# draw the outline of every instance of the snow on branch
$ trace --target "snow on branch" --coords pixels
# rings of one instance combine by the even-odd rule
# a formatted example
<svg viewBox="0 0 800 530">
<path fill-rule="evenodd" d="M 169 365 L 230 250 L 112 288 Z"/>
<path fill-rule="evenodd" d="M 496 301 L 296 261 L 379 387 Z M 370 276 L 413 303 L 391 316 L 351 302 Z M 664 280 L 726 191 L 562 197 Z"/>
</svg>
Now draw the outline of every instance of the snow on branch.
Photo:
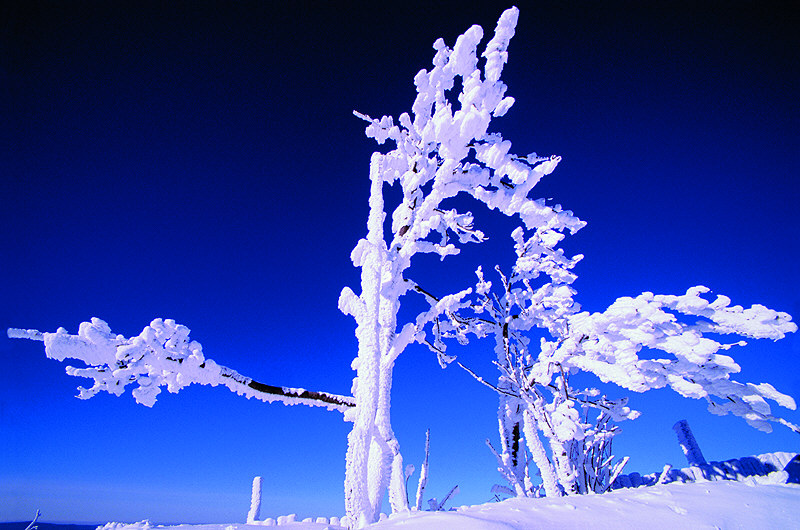
<svg viewBox="0 0 800 530">
<path fill-rule="evenodd" d="M 689 288 L 685 295 L 657 295 L 647 292 L 634 298 L 620 297 L 603 313 L 578 313 L 569 318 L 570 336 L 557 347 L 551 343 L 549 360 L 562 366 L 592 372 L 602 380 L 639 392 L 668 386 L 685 397 L 708 400 L 710 412 L 719 415 L 730 413 L 742 417 L 752 426 L 766 432 L 772 431 L 769 422 L 780 423 L 797 432 L 800 428 L 772 414 L 766 399 L 773 400 L 781 406 L 794 410 L 796 406 L 793 398 L 777 391 L 769 384 L 738 383 L 729 377 L 741 370 L 733 358 L 718 352 L 746 344 L 744 340 L 726 345 L 704 335 L 708 333 L 717 335 L 732 334 L 747 338 L 770 338 L 777 341 L 798 328 L 789 315 L 756 304 L 746 310 L 740 306 L 730 306 L 730 298 L 720 295 L 712 302 L 700 295 L 710 292 L 705 286 Z M 645 348 L 670 354 L 671 358 L 641 359 L 638 353 Z M 697 317 L 696 322 L 686 323 L 679 315 Z"/>
<path fill-rule="evenodd" d="M 483 242 L 487 237 L 473 225 L 473 214 L 442 209 L 440 203 L 463 192 L 508 216 L 519 215 L 527 229 L 546 229 L 551 233 L 579 230 L 585 223 L 557 206 L 548 206 L 543 199 L 533 200 L 526 196 L 542 177 L 551 173 L 562 158 L 557 156 L 541 157 L 533 153 L 524 157 L 510 154 L 511 143 L 496 132 L 488 132 L 492 118 L 504 115 L 515 101 L 506 95 L 507 87 L 499 78 L 508 57 L 507 48 L 514 33 L 519 11 L 513 7 L 502 14 L 492 38 L 481 55 L 487 59 L 482 71 L 478 64 L 477 48 L 484 31 L 478 26 L 473 26 L 458 38 L 452 50 L 440 39 L 433 44 L 436 51 L 431 71 L 421 70 L 414 78 L 417 94 L 412 110 L 413 118 L 406 112 L 396 122 L 390 115 L 375 119 L 355 111 L 356 116 L 369 122 L 365 133 L 381 144 L 391 139 L 397 147 L 384 155 L 380 170 L 382 180 L 387 183 L 400 182 L 404 198 L 392 213 L 392 240 L 387 249 L 406 262 L 416 253 L 437 253 L 442 258 L 459 253 L 459 248 L 449 237 L 455 235 L 458 243 Z M 461 77 L 461 91 L 455 94 L 456 77 Z"/>
<path fill-rule="evenodd" d="M 8 329 L 8 337 L 44 341 L 46 357 L 60 361 L 70 358 L 83 361 L 87 366 L 83 368 L 68 366 L 66 370 L 69 375 L 94 379 L 94 385 L 89 388 L 79 387 L 79 398 L 88 400 L 102 390 L 120 396 L 129 384 L 137 383 L 132 393 L 137 403 L 152 407 L 163 385 L 173 394 L 193 383 L 212 386 L 223 385 L 235 393 L 267 402 L 279 401 L 287 405 L 303 404 L 343 412 L 356 405 L 353 397 L 305 390 L 301 388 L 279 387 L 260 383 L 204 357 L 201 344 L 189 338 L 189 328 L 169 319 L 155 319 L 137 336 L 129 338 L 113 334 L 107 323 L 96 317 L 80 324 L 78 335 L 71 335 L 62 327 L 54 333 L 44 333 L 34 330 Z"/>
</svg>

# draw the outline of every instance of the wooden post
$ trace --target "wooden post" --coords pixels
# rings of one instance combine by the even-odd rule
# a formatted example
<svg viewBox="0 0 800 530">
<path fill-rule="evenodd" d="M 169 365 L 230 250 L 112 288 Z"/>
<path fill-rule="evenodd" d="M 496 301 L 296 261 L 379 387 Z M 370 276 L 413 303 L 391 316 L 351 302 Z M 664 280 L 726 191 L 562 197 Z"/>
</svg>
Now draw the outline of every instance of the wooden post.
<svg viewBox="0 0 800 530">
<path fill-rule="evenodd" d="M 679 420 L 673 427 L 677 435 L 679 443 L 685 455 L 690 466 L 706 465 L 707 463 L 688 424 L 687 420 Z"/>
</svg>

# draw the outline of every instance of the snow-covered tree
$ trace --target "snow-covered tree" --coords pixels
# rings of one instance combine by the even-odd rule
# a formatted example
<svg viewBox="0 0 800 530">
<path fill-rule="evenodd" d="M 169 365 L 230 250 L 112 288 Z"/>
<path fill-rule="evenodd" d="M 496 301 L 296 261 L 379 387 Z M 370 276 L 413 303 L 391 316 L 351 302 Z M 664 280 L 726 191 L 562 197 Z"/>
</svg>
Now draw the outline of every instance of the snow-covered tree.
<svg viewBox="0 0 800 530">
<path fill-rule="evenodd" d="M 11 329 L 8 336 L 45 341 L 46 355 L 59 360 L 70 358 L 84 361 L 86 368 L 68 368 L 68 374 L 94 379 L 93 387 L 81 390 L 81 397 L 88 398 L 103 390 L 119 395 L 129 383 L 137 385 L 132 394 L 139 403 L 152 406 L 162 385 L 174 393 L 191 383 L 225 386 L 238 393 L 270 401 L 321 406 L 344 412 L 345 419 L 353 422 L 346 459 L 345 506 L 353 524 L 361 525 L 377 520 L 387 487 L 393 511 L 408 509 L 402 458 L 390 422 L 391 375 L 395 360 L 411 342 L 425 342 L 424 327 L 441 315 L 459 310 L 471 288 L 438 299 L 404 275 L 417 253 L 434 253 L 442 258 L 459 253 L 461 244 L 484 241 L 485 235 L 473 226 L 472 214 L 444 208 L 442 202 L 463 193 L 506 215 L 518 214 L 529 229 L 546 224 L 556 230 L 575 229 L 578 221 L 569 214 L 526 197 L 539 178 L 550 173 L 560 161 L 559 157 L 509 156 L 510 143 L 488 130 L 490 119 L 504 115 L 513 103 L 500 79 L 519 11 L 513 7 L 502 14 L 494 35 L 483 51 L 484 64 L 479 68 L 477 47 L 484 34 L 476 25 L 458 38 L 452 50 L 440 39 L 434 43 L 435 54 L 431 71 L 421 70 L 414 79 L 418 94 L 410 112 L 400 115 L 398 125 L 388 116 L 377 120 L 355 113 L 370 122 L 366 133 L 382 144 L 389 139 L 397 145 L 389 154 L 373 153 L 370 165 L 370 209 L 367 235 L 352 252 L 353 263 L 362 270 L 360 295 L 345 287 L 338 302 L 341 310 L 357 319 L 358 355 L 352 364 L 357 373 L 353 383 L 353 397 L 264 385 L 205 358 L 199 343 L 188 338 L 189 329 L 170 320 L 154 320 L 139 336 L 128 338 L 112 333 L 108 325 L 98 318 L 81 324 L 78 335 L 69 335 L 63 328 L 54 333 Z M 431 305 L 410 322 L 399 325 L 397 319 L 401 296 L 411 292 L 420 293 Z M 391 233 L 385 236 L 383 186 L 397 182 L 404 195 L 393 211 Z M 459 77 L 461 90 L 453 91 Z"/>
<path fill-rule="evenodd" d="M 483 36 L 482 28 L 474 26 L 458 38 L 452 50 L 440 39 L 434 43 L 433 69 L 420 71 L 413 79 L 418 93 L 410 113 L 401 114 L 397 122 L 387 115 L 378 120 L 356 113 L 370 123 L 365 133 L 381 144 L 390 139 L 397 147 L 385 154 L 374 152 L 370 166 L 371 187 L 367 237 L 359 242 L 352 254 L 353 264 L 361 269 L 361 295 L 345 287 L 340 298 L 340 309 L 356 318 L 359 353 L 352 366 L 358 371 L 352 387 L 357 406 L 345 415 L 355 423 L 348 440 L 346 491 L 346 510 L 361 523 L 375 521 L 387 486 L 393 511 L 408 509 L 400 447 L 390 427 L 390 397 L 393 367 L 397 358 L 411 342 L 430 343 L 424 329 L 442 315 L 454 315 L 469 304 L 470 289 L 437 298 L 406 274 L 416 253 L 434 253 L 442 259 L 459 253 L 461 244 L 483 242 L 486 236 L 473 225 L 473 214 L 445 208 L 442 202 L 463 194 L 507 216 L 519 215 L 525 227 L 547 238 L 580 228 L 583 223 L 564 210 L 527 198 L 533 186 L 556 167 L 560 157 L 539 157 L 534 153 L 522 158 L 508 153 L 511 144 L 498 133 L 488 131 L 491 119 L 505 114 L 514 102 L 500 78 L 519 12 L 513 7 L 502 14 L 493 37 L 482 51 L 483 63 L 480 67 L 477 47 Z M 423 295 L 431 306 L 402 326 L 397 319 L 401 298 L 409 292 Z M 384 234 L 384 184 L 399 184 L 403 197 L 391 212 L 391 234 Z M 439 362 L 446 363 L 448 359 L 443 352 Z M 435 335 L 433 345 L 441 339 Z"/>
<path fill-rule="evenodd" d="M 425 343 L 435 352 L 444 367 L 456 358 L 446 350 L 445 338 L 453 338 L 465 345 L 470 337 L 494 336 L 495 363 L 501 374 L 496 385 L 461 365 L 500 395 L 499 418 L 501 453 L 497 453 L 499 468 L 515 495 L 534 495 L 526 452 L 519 446 L 523 440 L 542 478 L 543 487 L 548 496 L 606 490 L 623 463 L 614 464 L 609 443 L 618 430 L 614 422 L 639 416 L 627 406 L 627 399 L 610 400 L 596 388 L 575 389 L 569 385 L 569 377 L 583 371 L 636 393 L 668 386 L 685 397 L 707 400 L 709 412 L 720 415 L 731 413 L 744 418 L 751 426 L 769 432 L 773 421 L 800 433 L 800 428 L 773 414 L 766 399 L 793 410 L 796 402 L 767 384 L 740 383 L 729 378 L 741 370 L 734 360 L 721 352 L 746 344 L 743 339 L 767 338 L 777 340 L 798 329 L 788 314 L 757 305 L 747 308 L 732 306 L 729 298 L 720 294 L 713 300 L 705 296 L 711 291 L 703 286 L 692 287 L 683 295 L 658 295 L 646 292 L 634 298 L 622 296 L 601 313 L 582 312 L 573 298 L 576 293 L 571 286 L 576 277 L 572 269 L 584 256 L 567 257 L 557 246 L 566 235 L 586 225 L 557 205 L 551 211 L 556 215 L 542 216 L 531 222 L 521 213 L 524 224 L 511 233 L 517 257 L 509 278 L 497 267 L 501 286 L 495 290 L 478 267 L 475 294 L 460 300 L 459 309 L 436 318 L 432 328 L 434 339 Z M 736 335 L 738 340 L 727 344 L 717 339 L 722 335 Z M 544 435 L 550 453 L 538 437 Z M 591 419 L 587 413 L 593 409 L 597 415 Z M 504 141 L 507 154 L 511 142 Z"/>
<path fill-rule="evenodd" d="M 548 495 L 599 488 L 611 479 L 602 473 L 609 460 L 608 441 L 617 432 L 612 422 L 634 415 L 622 400 L 611 400 L 592 389 L 572 389 L 567 376 L 582 370 L 634 391 L 670 386 L 685 396 L 708 399 L 713 412 L 738 414 L 759 428 L 768 428 L 771 420 L 797 428 L 771 414 L 765 398 L 793 408 L 794 402 L 768 385 L 743 385 L 728 379 L 739 367 L 719 351 L 730 347 L 703 335 L 707 333 L 776 338 L 797 329 L 788 316 L 757 305 L 745 311 L 722 296 L 712 303 L 701 296 L 706 290 L 697 287 L 681 296 L 644 295 L 620 299 L 603 313 L 581 313 L 572 299 L 572 267 L 581 257 L 568 258 L 555 246 L 565 236 L 586 224 L 561 207 L 527 197 L 535 185 L 558 166 L 561 157 L 518 156 L 510 153 L 511 143 L 488 128 L 493 118 L 503 116 L 515 102 L 500 79 L 519 12 L 513 7 L 501 15 L 493 36 L 478 56 L 483 30 L 471 26 L 451 47 L 437 39 L 432 69 L 420 71 L 414 78 L 417 94 L 410 113 L 376 119 L 355 113 L 369 123 L 365 133 L 382 145 L 389 139 L 396 147 L 371 155 L 368 232 L 351 253 L 352 262 L 361 269 L 360 295 L 345 287 L 339 298 L 339 309 L 355 318 L 358 349 L 351 397 L 262 384 L 206 358 L 199 343 L 189 339 L 189 329 L 170 320 L 154 319 L 137 337 L 116 336 L 105 322 L 96 318 L 81 324 L 78 333 L 9 329 L 9 336 L 43 341 L 49 358 L 82 360 L 86 367 L 67 367 L 68 374 L 93 379 L 93 387 L 79 389 L 84 400 L 104 391 L 119 395 L 131 384 L 136 401 L 152 407 L 162 386 L 175 393 L 189 384 L 222 385 L 247 397 L 334 409 L 353 423 L 346 456 L 345 505 L 351 525 L 362 526 L 377 520 L 387 489 L 392 511 L 407 511 L 406 472 L 390 419 L 393 366 L 399 355 L 414 341 L 434 348 L 443 367 L 455 359 L 445 351 L 445 338 L 494 335 L 500 378 L 501 465 L 518 495 L 534 491 L 522 440 L 542 475 Z M 473 224 L 473 214 L 447 207 L 449 199 L 470 196 L 480 205 L 506 216 L 519 216 L 521 226 L 513 233 L 518 258 L 509 279 L 501 275 L 502 291 L 495 294 L 480 272 L 477 287 L 436 297 L 437 286 L 421 286 L 410 275 L 413 256 L 428 253 L 444 258 L 458 254 L 465 244 L 483 242 L 487 236 Z M 399 322 L 400 301 L 407 293 L 422 296 L 429 306 L 409 321 Z M 403 191 L 399 203 L 390 208 L 384 201 L 384 188 L 396 185 Z M 670 359 L 639 358 L 642 348 L 670 353 Z M 546 330 L 536 353 L 530 346 L 532 329 Z M 599 410 L 595 423 L 588 421 L 585 410 Z M 386 234 L 383 220 L 391 209 L 391 227 Z M 682 315 L 701 320 L 687 323 Z"/>
<path fill-rule="evenodd" d="M 473 304 L 434 322 L 434 341 L 426 343 L 446 365 L 456 357 L 447 353 L 444 339 L 454 338 L 464 345 L 470 336 L 494 338 L 497 367 L 501 374 L 496 386 L 461 363 L 457 363 L 500 395 L 499 422 L 501 453 L 497 453 L 499 469 L 511 486 L 505 491 L 522 497 L 538 494 L 531 483 L 527 455 L 520 443 L 524 441 L 541 476 L 547 496 L 606 491 L 623 462 L 614 465 L 609 443 L 618 430 L 614 422 L 636 418 L 639 413 L 627 407 L 627 399 L 610 400 L 596 388 L 574 389 L 569 383 L 570 376 L 582 372 L 593 374 L 604 383 L 612 383 L 637 393 L 668 386 L 685 397 L 707 400 L 709 412 L 720 415 L 731 413 L 744 418 L 751 426 L 769 432 L 773 421 L 800 433 L 800 428 L 773 414 L 767 399 L 793 410 L 796 402 L 767 384 L 740 383 L 729 378 L 741 370 L 732 358 L 719 352 L 746 345 L 744 338 L 777 340 L 798 329 L 789 315 L 756 304 L 748 309 L 731 305 L 730 298 L 720 295 L 713 301 L 704 296 L 710 289 L 697 285 L 680 296 L 643 293 L 635 298 L 621 297 L 602 313 L 581 312 L 570 284 L 577 278 L 571 270 L 583 256 L 568 258 L 555 247 L 564 235 L 539 226 L 527 240 L 522 226 L 512 232 L 517 259 L 509 278 L 498 269 L 500 289 L 494 289 L 479 267 Z M 719 342 L 716 337 L 732 334 L 740 339 L 732 343 Z M 542 332 L 537 349 L 532 347 L 533 330 Z M 546 438 L 549 454 L 539 437 L 539 432 Z"/>
<path fill-rule="evenodd" d="M 557 246 L 566 235 L 586 225 L 559 205 L 548 206 L 544 200 L 531 200 L 527 196 L 542 176 L 551 173 L 561 158 L 510 155 L 511 143 L 488 129 L 490 119 L 505 114 L 513 102 L 499 78 L 518 11 L 512 8 L 502 15 L 494 38 L 486 46 L 484 76 L 477 66 L 476 46 L 482 34 L 476 25 L 458 39 L 452 51 L 437 40 L 433 71 L 421 71 L 415 79 L 418 95 L 413 107 L 414 122 L 404 113 L 396 126 L 391 118 L 374 119 L 366 132 L 380 143 L 391 138 L 398 147 L 386 155 L 374 154 L 373 162 L 384 182 L 400 181 L 404 199 L 394 211 L 391 244 L 381 239 L 375 251 L 382 261 L 380 292 L 380 312 L 389 307 L 395 316 L 400 296 L 413 289 L 426 295 L 434 308 L 401 330 L 395 338 L 404 348 L 410 337 L 431 347 L 444 367 L 456 358 L 446 351 L 445 338 L 467 344 L 470 336 L 494 336 L 495 363 L 501 374 L 495 386 L 473 372 L 475 377 L 501 394 L 498 414 L 501 446 L 498 465 L 516 495 L 534 495 L 523 440 L 538 469 L 547 495 L 606 491 L 625 461 L 614 463 L 609 444 L 619 430 L 614 423 L 639 416 L 627 406 L 627 398 L 612 400 L 596 388 L 572 388 L 569 377 L 583 371 L 637 393 L 668 386 L 685 397 L 705 399 L 712 414 L 736 414 L 758 429 L 769 431 L 773 421 L 800 432 L 798 427 L 771 413 L 767 399 L 794 410 L 795 401 L 767 384 L 738 383 L 729 378 L 741 369 L 724 351 L 746 344 L 743 339 L 769 338 L 777 340 L 798 329 L 789 315 L 758 305 L 745 309 L 721 295 L 708 300 L 706 286 L 691 287 L 683 296 L 646 294 L 620 298 L 602 313 L 582 312 L 574 297 L 572 269 L 584 256 L 567 257 Z M 519 215 L 522 224 L 511 233 L 517 257 L 509 278 L 498 269 L 501 288 L 493 290 L 479 267 L 476 289 L 438 298 L 402 276 L 415 252 L 436 252 L 443 258 L 459 250 L 448 238 L 448 230 L 464 242 L 483 240 L 484 235 L 472 226 L 472 215 L 439 209 L 440 201 L 464 192 L 509 216 Z M 392 363 L 401 349 L 391 342 L 381 351 L 383 378 L 390 383 Z M 463 89 L 454 97 L 449 92 L 460 75 Z M 380 329 L 377 316 L 362 321 L 372 329 Z M 719 335 L 737 335 L 733 343 L 719 342 Z M 420 329 L 432 318 L 431 339 Z M 373 214 L 379 200 L 371 199 Z M 355 297 L 346 290 L 343 300 Z M 388 331 L 397 325 L 390 318 Z"/>
<path fill-rule="evenodd" d="M 547 227 L 540 227 L 526 240 L 521 226 L 512 232 L 518 259 L 509 277 L 497 267 L 500 288 L 494 289 L 480 268 L 476 271 L 478 277 L 473 306 L 436 323 L 436 341 L 427 344 L 441 358 L 451 361 L 456 358 L 446 354 L 444 338 L 457 338 L 459 342 L 466 343 L 470 334 L 480 337 L 490 336 L 494 339 L 495 363 L 501 373 L 496 385 L 488 382 L 464 365 L 458 362 L 481 382 L 494 389 L 500 396 L 498 415 L 501 452 L 496 454 L 500 471 L 510 485 L 506 493 L 522 496 L 537 496 L 541 491 L 532 483 L 529 462 L 535 464 L 542 479 L 542 487 L 548 496 L 559 495 L 566 489 L 577 492 L 603 492 L 610 484 L 613 456 L 610 452 L 612 439 L 619 431 L 615 423 L 639 414 L 627 408 L 625 399 L 611 401 L 596 388 L 576 389 L 569 385 L 569 371 L 540 363 L 531 347 L 530 332 L 537 328 L 562 341 L 569 333 L 569 318 L 581 309 L 572 299 L 575 292 L 569 285 L 577 278 L 571 270 L 582 257 L 567 258 L 556 246 L 562 234 L 548 234 Z M 552 379 L 543 384 L 537 384 L 532 375 L 542 370 L 549 371 Z M 548 443 L 545 447 L 539 436 L 540 431 Z"/>
</svg>

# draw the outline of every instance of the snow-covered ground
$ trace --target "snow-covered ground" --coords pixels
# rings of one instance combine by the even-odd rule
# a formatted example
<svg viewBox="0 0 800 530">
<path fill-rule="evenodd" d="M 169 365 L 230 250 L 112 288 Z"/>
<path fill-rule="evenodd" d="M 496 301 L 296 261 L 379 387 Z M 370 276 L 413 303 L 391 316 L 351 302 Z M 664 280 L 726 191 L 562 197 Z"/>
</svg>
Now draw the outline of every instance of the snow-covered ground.
<svg viewBox="0 0 800 530">
<path fill-rule="evenodd" d="M 780 529 L 797 528 L 800 520 L 800 484 L 769 484 L 770 476 L 741 482 L 729 481 L 681 483 L 618 490 L 606 494 L 537 499 L 517 498 L 495 503 L 464 507 L 448 512 L 416 512 L 394 516 L 369 527 L 377 529 L 448 529 L 478 530 L 546 528 L 575 529 L 661 528 Z M 188 530 L 257 530 L 267 524 L 307 529 L 344 528 L 329 522 L 291 522 L 291 515 L 270 519 L 257 525 L 236 524 L 226 525 L 187 525 L 160 528 L 178 528 Z M 146 523 L 127 525 L 110 523 L 105 530 L 148 530 L 152 527 Z"/>
</svg>

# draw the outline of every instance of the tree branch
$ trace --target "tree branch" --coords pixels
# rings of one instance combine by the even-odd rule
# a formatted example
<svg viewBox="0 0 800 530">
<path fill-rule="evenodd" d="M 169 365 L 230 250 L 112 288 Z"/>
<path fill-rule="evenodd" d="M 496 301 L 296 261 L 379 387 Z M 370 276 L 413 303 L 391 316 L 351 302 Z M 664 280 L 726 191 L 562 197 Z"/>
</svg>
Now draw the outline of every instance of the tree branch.
<svg viewBox="0 0 800 530">
<path fill-rule="evenodd" d="M 140 403 L 151 407 L 160 391 L 159 386 L 166 385 L 173 393 L 192 383 L 215 386 L 221 384 L 238 394 L 268 402 L 279 401 L 287 405 L 301 404 L 326 408 L 343 412 L 355 406 L 354 397 L 297 388 L 268 385 L 254 380 L 204 357 L 198 344 L 192 349 L 187 348 L 188 330 L 168 321 L 154 321 L 138 338 L 120 339 L 111 334 L 106 324 L 97 318 L 90 323 L 82 323 L 79 335 L 69 335 L 65 332 L 43 333 L 37 330 L 7 329 L 8 338 L 19 338 L 45 342 L 45 350 L 48 357 L 61 361 L 69 357 L 86 362 L 87 368 L 68 367 L 67 372 L 72 375 L 94 379 L 95 385 L 90 389 L 80 388 L 80 397 L 87 400 L 101 390 L 120 395 L 128 383 L 139 382 L 139 387 L 133 390 L 134 398 Z M 185 329 L 185 340 L 172 343 L 172 338 Z M 157 334 L 163 329 L 168 332 L 162 337 L 152 337 L 153 333 Z"/>
<path fill-rule="evenodd" d="M 279 387 L 262 383 L 240 374 L 230 369 L 221 366 L 223 370 L 220 376 L 229 378 L 255 391 L 263 394 L 289 398 L 296 400 L 300 403 L 310 406 L 327 406 L 320 403 L 334 405 L 337 409 L 342 411 L 355 406 L 355 397 L 340 395 L 324 392 L 312 391 L 300 388 L 283 387 Z M 263 399 L 256 395 L 254 397 L 267 401 L 272 401 L 267 399 Z M 285 400 L 281 400 L 288 404 Z"/>
<path fill-rule="evenodd" d="M 490 388 L 496 392 L 500 394 L 505 395 L 511 397 L 519 398 L 520 396 L 501 389 L 487 381 L 467 367 L 460 362 L 456 360 L 456 364 L 466 371 L 474 378 L 479 382 Z"/>
</svg>

